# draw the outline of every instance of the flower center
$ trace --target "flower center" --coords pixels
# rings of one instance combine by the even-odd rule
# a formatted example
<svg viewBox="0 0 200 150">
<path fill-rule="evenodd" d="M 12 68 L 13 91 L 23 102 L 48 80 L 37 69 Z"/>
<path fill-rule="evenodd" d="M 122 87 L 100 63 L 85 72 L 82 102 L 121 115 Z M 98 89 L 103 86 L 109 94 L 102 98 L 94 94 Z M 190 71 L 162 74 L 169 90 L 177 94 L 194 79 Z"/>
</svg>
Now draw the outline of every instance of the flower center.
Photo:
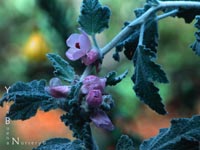
<svg viewBox="0 0 200 150">
<path fill-rule="evenodd" d="M 80 49 L 80 45 L 81 44 L 77 43 L 75 45 L 76 48 Z"/>
</svg>

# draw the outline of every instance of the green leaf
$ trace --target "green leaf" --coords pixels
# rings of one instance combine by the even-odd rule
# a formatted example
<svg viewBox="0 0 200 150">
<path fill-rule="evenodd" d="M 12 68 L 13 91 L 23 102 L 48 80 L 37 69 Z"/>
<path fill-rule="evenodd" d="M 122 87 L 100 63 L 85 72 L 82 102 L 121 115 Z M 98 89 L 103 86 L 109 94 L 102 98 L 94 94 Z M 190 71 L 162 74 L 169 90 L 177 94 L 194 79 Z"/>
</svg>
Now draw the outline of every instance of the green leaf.
<svg viewBox="0 0 200 150">
<path fill-rule="evenodd" d="M 116 150 L 134 150 L 135 149 L 133 143 L 133 141 L 126 135 L 122 135 L 118 141 L 116 146 Z"/>
<path fill-rule="evenodd" d="M 179 11 L 174 15 L 173 16 L 173 17 L 176 16 L 179 18 L 183 18 L 184 19 L 186 23 L 191 23 L 194 19 L 196 15 L 200 15 L 200 9 L 198 8 L 192 8 L 185 6 L 187 7 L 182 7 L 178 9 Z M 169 0 L 172 1 L 187 1 L 200 2 L 200 0 Z M 172 11 L 174 9 L 165 9 L 164 12 Z M 170 1 L 168 0 L 161 0 L 164 1 Z"/>
<path fill-rule="evenodd" d="M 83 0 L 82 6 L 81 9 L 81 13 L 78 19 L 78 23 L 79 23 L 82 29 L 90 35 L 91 35 L 102 32 L 106 27 L 107 29 L 109 25 L 108 25 L 111 13 L 109 8 L 107 7 L 102 7 L 98 0 Z"/>
<path fill-rule="evenodd" d="M 144 39 L 143 44 L 152 51 L 155 52 L 157 52 L 158 40 L 159 36 L 158 38 L 158 24 L 156 20 L 155 22 L 155 14 L 152 18 L 151 16 L 152 20 L 148 22 L 147 23 L 147 29 L 145 29 L 144 35 Z"/>
<path fill-rule="evenodd" d="M 165 73 L 164 72 L 161 68 L 161 66 L 155 63 L 156 54 L 148 48 L 144 48 L 146 47 L 143 44 L 142 46 L 138 46 L 137 50 L 134 56 L 134 60 L 135 70 L 136 80 L 138 79 L 139 82 L 140 76 L 144 79 L 148 81 L 156 81 L 162 83 L 168 83 L 168 80 Z"/>
<path fill-rule="evenodd" d="M 123 47 L 124 49 L 124 55 L 125 55 L 127 59 L 132 60 L 132 58 L 136 49 L 136 48 L 138 44 L 139 36 L 139 32 L 136 30 L 134 30 L 133 33 L 131 33 L 129 37 L 128 37 L 123 41 L 119 43 L 116 47 L 116 51 L 113 55 L 113 58 L 117 61 L 119 61 L 120 60 L 119 55 L 118 53 L 122 51 L 123 51 Z"/>
<path fill-rule="evenodd" d="M 47 54 L 48 59 L 52 62 L 52 64 L 55 69 L 54 74 L 64 80 L 64 81 L 71 82 L 74 80 L 75 73 L 73 67 L 70 66 L 68 62 L 58 55 L 56 54 Z"/>
<path fill-rule="evenodd" d="M 156 18 L 156 14 L 152 14 L 147 20 L 145 25 L 145 29 L 143 43 L 146 47 L 147 48 L 148 48 L 152 51 L 157 52 L 158 40 L 158 23 L 155 18 Z M 150 7 L 148 5 L 143 8 L 139 8 L 134 11 L 137 18 L 139 17 L 147 11 Z M 158 1 L 156 0 L 149 0 L 146 2 L 150 3 L 154 3 L 152 2 L 156 3 Z"/>
<path fill-rule="evenodd" d="M 86 150 L 86 149 L 83 142 L 79 140 L 70 141 L 69 139 L 63 138 L 53 138 L 55 139 L 50 139 L 46 141 L 40 145 L 36 148 L 33 148 L 33 150 Z"/>
<path fill-rule="evenodd" d="M 157 0 L 147 0 L 147 3 L 152 6 L 157 6 L 159 3 L 159 1 Z"/>
<path fill-rule="evenodd" d="M 122 51 L 124 47 L 124 53 L 127 58 L 127 59 L 132 60 L 133 57 L 138 45 L 139 35 L 139 29 L 135 29 L 126 39 L 119 43 L 116 47 L 116 51 L 113 56 L 113 58 L 117 61 L 121 60 L 118 53 Z M 155 21 L 155 19 L 156 15 L 154 13 L 151 17 L 150 16 L 146 22 L 144 35 L 143 44 L 152 51 L 157 52 L 158 40 L 158 28 L 157 21 Z M 149 9 L 149 6 L 145 6 L 144 8 L 139 8 L 134 11 L 137 18 L 139 17 Z M 126 22 L 124 25 L 125 27 L 129 25 L 130 24 Z"/>
<path fill-rule="evenodd" d="M 200 56 L 200 16 L 198 16 L 196 17 L 197 23 L 196 21 L 195 26 L 198 30 L 195 34 L 196 40 L 190 47 L 192 48 L 196 55 Z"/>
<path fill-rule="evenodd" d="M 168 81 L 166 75 L 159 65 L 155 63 L 155 60 L 154 60 L 156 57 L 155 52 L 152 51 L 144 46 L 138 46 L 138 47 L 133 59 L 135 67 L 135 72 L 133 76 L 132 77 L 132 81 L 135 83 L 134 88 L 136 94 L 140 99 L 142 101 L 148 105 L 159 114 L 166 114 L 166 112 L 164 108 L 164 106 L 161 101 L 162 100 L 159 94 L 158 93 L 159 90 L 156 88 L 152 82 L 155 81 L 162 83 L 167 83 Z"/>
<path fill-rule="evenodd" d="M 70 92 L 68 96 L 68 101 L 69 99 L 68 104 L 71 105 L 75 103 L 78 102 L 80 89 L 82 85 L 82 82 L 78 82 L 72 86 Z"/>
<path fill-rule="evenodd" d="M 140 147 L 140 150 L 186 150 L 199 150 L 200 132 L 200 117 L 199 115 L 197 116 L 193 116 L 192 118 L 188 118 L 174 119 L 171 121 L 171 127 L 169 128 L 161 129 L 159 134 L 158 135 L 143 142 Z"/>
<path fill-rule="evenodd" d="M 5 93 L 0 101 L 0 105 L 3 106 L 3 102 L 15 101 L 14 102 L 9 109 L 8 118 L 9 116 L 12 120 L 16 120 L 20 119 L 23 120 L 28 119 L 36 114 L 37 110 L 41 107 L 41 109 L 45 111 L 49 111 L 50 109 L 54 109 L 58 107 L 58 105 L 55 105 L 56 99 L 55 101 L 55 99 L 48 94 L 45 90 L 45 83 L 47 83 L 43 80 L 37 81 L 35 80 L 28 83 L 20 82 L 18 82 L 12 85 L 9 90 L 8 93 Z M 53 104 L 54 104 L 54 105 L 50 105 Z"/>
<path fill-rule="evenodd" d="M 128 73 L 128 71 L 127 69 L 124 73 L 118 76 L 117 77 L 117 73 L 114 71 L 108 73 L 108 75 L 106 75 L 107 80 L 106 81 L 106 85 L 112 85 L 112 86 L 117 84 L 122 81 L 123 77 L 124 79 Z"/>
</svg>

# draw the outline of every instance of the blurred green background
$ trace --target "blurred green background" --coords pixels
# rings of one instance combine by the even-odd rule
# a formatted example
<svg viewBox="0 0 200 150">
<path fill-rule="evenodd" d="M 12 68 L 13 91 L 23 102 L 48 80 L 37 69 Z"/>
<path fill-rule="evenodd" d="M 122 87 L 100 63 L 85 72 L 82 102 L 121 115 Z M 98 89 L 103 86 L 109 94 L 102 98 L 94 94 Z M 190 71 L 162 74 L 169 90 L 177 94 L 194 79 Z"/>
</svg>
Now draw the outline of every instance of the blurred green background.
<svg viewBox="0 0 200 150">
<path fill-rule="evenodd" d="M 194 35 L 195 29 L 192 24 L 185 24 L 183 19 L 172 18 L 168 18 L 159 22 L 160 40 L 158 50 L 158 63 L 162 65 L 170 81 L 170 84 L 156 84 L 160 89 L 160 93 L 167 108 L 169 114 L 165 116 L 160 116 L 139 101 L 132 89 L 132 83 L 130 78 L 133 73 L 133 67 L 132 62 L 124 59 L 122 54 L 122 59 L 120 63 L 116 62 L 111 58 L 113 51 L 109 53 L 105 58 L 102 67 L 101 76 L 112 70 L 116 70 L 120 74 L 128 68 L 129 72 L 128 77 L 122 82 L 115 87 L 107 88 L 107 91 L 112 93 L 116 103 L 114 110 L 110 114 L 111 118 L 116 126 L 116 130 L 112 133 L 103 131 L 94 127 L 93 130 L 101 149 L 112 150 L 121 133 L 129 134 L 138 145 L 142 139 L 148 138 L 157 134 L 160 128 L 169 127 L 170 119 L 174 117 L 191 117 L 191 115 L 200 113 L 200 60 L 188 46 L 195 40 Z M 81 0 L 0 0 L 0 68 L 1 72 L 0 81 L 0 89 L 2 95 L 6 90 L 5 88 L 17 81 L 27 82 L 36 79 L 45 79 L 49 80 L 53 75 L 53 69 L 50 64 L 46 59 L 45 54 L 51 52 L 59 53 L 63 58 L 66 58 L 64 54 L 67 49 L 65 42 L 69 35 L 77 31 L 78 26 L 77 19 Z M 52 137 L 67 137 L 71 138 L 71 133 L 59 120 L 60 111 L 52 111 L 48 113 L 39 112 L 37 116 L 26 121 L 13 121 L 9 124 L 5 124 L 5 115 L 10 106 L 0 108 L 0 149 L 9 150 L 27 150 L 37 146 L 39 142 Z M 102 34 L 97 36 L 99 44 L 102 47 L 114 37 L 122 28 L 124 21 L 130 21 L 135 18 L 133 10 L 138 7 L 142 7 L 144 1 L 140 0 L 134 1 L 124 0 L 123 3 L 119 0 L 99 0 L 104 4 L 110 7 L 112 12 L 110 28 Z M 80 74 L 83 69 L 81 63 L 75 63 L 74 67 L 82 69 L 77 70 Z M 12 143 L 13 138 L 20 141 L 20 144 Z M 30 142 L 36 142 L 31 145 Z"/>
</svg>

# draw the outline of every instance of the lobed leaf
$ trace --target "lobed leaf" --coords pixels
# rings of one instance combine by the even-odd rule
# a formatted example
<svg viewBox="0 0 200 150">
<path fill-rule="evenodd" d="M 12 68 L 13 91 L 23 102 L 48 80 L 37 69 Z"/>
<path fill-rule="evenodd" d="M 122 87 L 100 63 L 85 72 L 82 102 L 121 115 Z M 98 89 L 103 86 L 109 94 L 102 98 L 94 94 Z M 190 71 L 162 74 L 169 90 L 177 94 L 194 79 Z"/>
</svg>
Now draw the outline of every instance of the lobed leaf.
<svg viewBox="0 0 200 150">
<path fill-rule="evenodd" d="M 200 10 L 197 8 L 182 7 L 178 9 L 179 11 L 174 15 L 173 16 L 173 17 L 177 16 L 178 18 L 182 18 L 184 19 L 186 23 L 191 23 L 194 19 L 196 15 L 200 15 Z M 200 0 L 181 0 L 184 1 L 193 1 L 200 2 Z M 161 0 L 164 1 L 182 1 L 180 0 Z M 168 9 L 166 10 L 165 8 L 164 12 L 170 11 L 174 9 Z"/>
<path fill-rule="evenodd" d="M 78 19 L 78 23 L 79 23 L 82 29 L 90 35 L 96 34 L 97 33 L 101 33 L 106 27 L 107 29 L 109 25 L 108 25 L 111 13 L 109 8 L 107 7 L 102 7 L 98 0 L 83 0 L 81 9 L 81 13 Z"/>
<path fill-rule="evenodd" d="M 200 56 L 200 16 L 198 16 L 196 17 L 197 23 L 196 21 L 195 26 L 198 30 L 195 34 L 196 40 L 196 41 L 190 46 L 195 53 L 196 55 Z"/>
<path fill-rule="evenodd" d="M 81 140 L 77 140 L 71 141 L 69 139 L 63 138 L 52 138 L 54 139 L 50 139 L 39 145 L 37 148 L 33 148 L 33 150 L 86 150 L 86 149 L 83 142 Z"/>
<path fill-rule="evenodd" d="M 50 96 L 45 90 L 45 86 L 46 82 L 43 80 L 37 81 L 35 80 L 28 83 L 20 82 L 18 82 L 12 85 L 9 90 L 8 93 L 5 93 L 0 101 L 0 105 L 3 106 L 3 102 L 7 102 L 12 101 L 14 102 L 10 107 L 9 111 L 7 115 L 9 117 L 13 120 L 19 120 L 17 119 L 24 120 L 29 119 L 30 117 L 34 116 L 39 108 L 40 108 L 45 111 L 50 111 L 48 110 L 54 109 L 59 107 L 59 103 L 56 101 L 59 101 Z"/>
<path fill-rule="evenodd" d="M 133 56 L 136 50 L 138 45 L 139 35 L 139 29 L 135 29 L 126 39 L 119 43 L 116 47 L 116 51 L 113 57 L 116 61 L 118 61 L 120 60 L 119 55 L 118 53 L 122 51 L 123 51 L 123 47 L 124 49 L 124 53 L 127 58 L 127 59 L 132 60 L 133 58 Z M 154 14 L 152 14 L 152 16 L 148 18 L 148 19 L 146 22 L 144 35 L 143 44 L 152 51 L 157 52 L 158 40 L 158 24 L 156 20 L 155 19 L 156 15 Z M 149 6 L 147 5 L 143 8 L 139 8 L 134 11 L 137 18 L 139 17 L 149 9 Z M 127 26 L 130 24 L 126 22 L 124 25 Z"/>
<path fill-rule="evenodd" d="M 128 73 L 128 70 L 125 71 L 125 72 L 118 76 L 116 75 L 118 74 L 114 71 L 108 73 L 108 75 L 106 75 L 107 80 L 106 81 L 106 85 L 111 85 L 112 86 L 117 84 L 122 81 L 123 77 L 124 79 Z"/>
<path fill-rule="evenodd" d="M 161 114 L 166 114 L 166 112 L 164 108 L 164 106 L 161 101 L 162 100 L 159 94 L 158 93 L 158 88 L 156 88 L 152 82 L 155 81 L 162 83 L 167 83 L 168 81 L 166 75 L 159 65 L 154 62 L 155 56 L 156 58 L 155 52 L 154 52 L 142 45 L 143 46 L 138 46 L 138 47 L 133 59 L 135 67 L 135 72 L 133 76 L 132 75 L 132 80 L 134 83 L 134 89 L 136 93 L 136 94 L 140 99 L 142 101 L 158 113 Z"/>
<path fill-rule="evenodd" d="M 55 69 L 54 74 L 64 80 L 64 81 L 71 82 L 74 80 L 75 73 L 73 67 L 70 66 L 68 62 L 58 55 L 56 54 L 47 54 L 48 59 L 50 60 L 52 64 Z"/>
<path fill-rule="evenodd" d="M 126 135 L 122 135 L 118 141 L 116 146 L 116 150 L 134 150 L 135 149 L 133 143 L 133 141 Z"/>
<path fill-rule="evenodd" d="M 200 132 L 200 116 L 198 115 L 196 116 L 191 117 L 193 118 L 189 118 L 173 119 L 171 122 L 171 127 L 169 128 L 160 129 L 160 133 L 156 136 L 147 140 L 144 141 L 140 146 L 140 150 L 186 150 L 199 150 Z"/>
<path fill-rule="evenodd" d="M 146 48 L 143 44 L 142 46 L 138 46 L 138 47 L 133 59 L 134 60 L 135 70 L 136 80 L 141 81 L 139 80 L 141 76 L 142 78 L 141 77 L 142 80 L 151 81 L 156 81 L 162 83 L 168 83 L 168 80 L 165 73 L 164 72 L 161 68 L 161 66 L 155 63 L 156 54 L 148 48 Z"/>
</svg>

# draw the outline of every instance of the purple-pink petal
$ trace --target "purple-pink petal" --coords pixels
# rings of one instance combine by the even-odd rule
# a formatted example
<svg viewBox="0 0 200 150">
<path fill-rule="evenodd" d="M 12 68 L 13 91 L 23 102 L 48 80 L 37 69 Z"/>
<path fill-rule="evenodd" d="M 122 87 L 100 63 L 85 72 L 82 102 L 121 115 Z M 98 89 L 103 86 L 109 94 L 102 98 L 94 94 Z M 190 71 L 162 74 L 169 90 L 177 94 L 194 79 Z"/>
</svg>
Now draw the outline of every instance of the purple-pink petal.
<svg viewBox="0 0 200 150">
<path fill-rule="evenodd" d="M 101 91 L 102 93 L 105 87 L 106 78 L 102 78 L 102 79 L 98 77 L 93 75 L 90 75 L 88 76 L 83 80 L 83 84 L 81 88 L 81 90 L 83 94 L 87 94 L 90 90 L 97 89 Z"/>
<path fill-rule="evenodd" d="M 53 87 L 49 87 L 50 94 L 54 97 L 59 98 L 64 97 L 68 94 L 70 90 L 69 86 L 55 86 Z"/>
<path fill-rule="evenodd" d="M 70 60 L 74 61 L 77 60 L 85 55 L 85 52 L 80 50 L 81 49 L 73 48 L 69 48 L 67 52 L 66 51 L 66 55 Z"/>
<path fill-rule="evenodd" d="M 94 49 L 90 51 L 85 55 L 87 56 L 83 57 L 82 56 L 82 60 L 85 65 L 89 65 L 95 62 L 98 58 L 98 52 Z"/>
<path fill-rule="evenodd" d="M 89 92 L 86 97 L 86 101 L 88 105 L 88 106 L 93 107 L 97 107 L 101 105 L 102 101 L 102 94 L 100 90 L 93 90 L 89 91 Z"/>
<path fill-rule="evenodd" d="M 80 34 L 75 33 L 71 35 L 70 36 L 66 41 L 67 46 L 71 47 L 72 48 L 76 48 L 76 43 L 79 43 L 79 40 Z"/>
<path fill-rule="evenodd" d="M 101 110 L 97 110 L 97 112 L 96 112 L 90 116 L 90 118 L 92 121 L 97 127 L 109 130 L 113 130 L 114 128 L 114 126 L 109 118 L 105 112 Z"/>
<path fill-rule="evenodd" d="M 58 98 L 65 97 L 66 97 L 66 95 L 70 92 L 70 88 L 71 87 L 62 85 L 62 83 L 60 79 L 55 77 L 56 78 L 52 78 L 49 82 L 49 86 L 45 87 L 45 91 L 46 91 L 51 95 L 54 97 Z"/>
<path fill-rule="evenodd" d="M 81 34 L 79 38 L 79 42 L 81 51 L 85 51 L 85 55 L 91 48 L 91 44 L 89 38 L 86 34 Z"/>
</svg>

